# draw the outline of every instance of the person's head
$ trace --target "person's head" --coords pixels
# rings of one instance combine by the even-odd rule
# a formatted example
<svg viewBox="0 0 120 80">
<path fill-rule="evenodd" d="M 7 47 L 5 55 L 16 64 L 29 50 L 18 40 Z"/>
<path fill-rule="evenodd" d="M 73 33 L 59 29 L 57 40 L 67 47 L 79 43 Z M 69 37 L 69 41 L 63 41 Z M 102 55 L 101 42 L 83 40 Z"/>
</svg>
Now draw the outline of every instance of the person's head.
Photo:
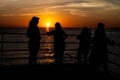
<svg viewBox="0 0 120 80">
<path fill-rule="evenodd" d="M 104 26 L 104 24 L 100 22 L 100 23 L 97 24 L 97 28 L 100 29 L 104 29 L 105 24 Z"/>
<path fill-rule="evenodd" d="M 85 26 L 85 28 L 84 26 L 81 33 L 83 34 L 88 33 L 88 29 L 89 31 L 88 27 Z"/>
<path fill-rule="evenodd" d="M 55 25 L 55 29 L 57 30 L 61 30 L 62 28 L 61 24 L 58 22 L 56 22 Z"/>
<path fill-rule="evenodd" d="M 89 30 L 88 27 L 83 27 L 84 32 L 85 31 L 88 31 Z"/>
<path fill-rule="evenodd" d="M 34 26 L 38 24 L 39 22 L 39 18 L 35 16 L 33 17 L 32 18 L 29 23 L 29 26 Z"/>
<path fill-rule="evenodd" d="M 94 34 L 96 35 L 100 34 L 98 35 L 105 35 L 105 31 L 104 26 L 106 26 L 102 23 L 98 23 L 97 26 L 97 28 Z"/>
</svg>

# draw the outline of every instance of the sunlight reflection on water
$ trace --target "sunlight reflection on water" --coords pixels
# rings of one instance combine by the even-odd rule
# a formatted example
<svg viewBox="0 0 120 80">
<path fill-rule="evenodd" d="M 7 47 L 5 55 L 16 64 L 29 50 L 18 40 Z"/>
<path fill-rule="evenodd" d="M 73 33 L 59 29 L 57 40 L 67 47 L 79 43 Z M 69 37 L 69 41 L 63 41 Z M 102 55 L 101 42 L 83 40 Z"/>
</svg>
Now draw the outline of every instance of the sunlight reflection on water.
<svg viewBox="0 0 120 80">
<path fill-rule="evenodd" d="M 39 58 L 38 63 L 53 63 L 54 61 L 53 57 L 52 59 L 53 55 L 54 55 L 53 50 L 53 44 L 52 43 L 48 43 L 48 42 L 52 42 L 52 37 L 50 36 L 45 35 L 45 36 L 44 40 L 45 38 L 44 42 L 46 42 L 42 47 L 42 49 L 46 49 L 42 51 L 39 51 L 41 52 L 37 55 L 40 57 L 47 57 L 44 59 L 40 59 Z M 48 58 L 49 57 L 50 57 L 52 58 Z"/>
</svg>

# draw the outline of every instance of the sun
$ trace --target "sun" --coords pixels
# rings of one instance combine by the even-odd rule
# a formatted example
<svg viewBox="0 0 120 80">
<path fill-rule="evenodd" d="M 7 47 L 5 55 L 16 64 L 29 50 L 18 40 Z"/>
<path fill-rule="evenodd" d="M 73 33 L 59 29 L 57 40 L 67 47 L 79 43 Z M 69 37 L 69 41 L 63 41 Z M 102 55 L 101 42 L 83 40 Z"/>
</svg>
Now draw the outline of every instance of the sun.
<svg viewBox="0 0 120 80">
<path fill-rule="evenodd" d="M 50 22 L 47 22 L 46 25 L 46 27 L 49 27 L 50 26 Z"/>
<path fill-rule="evenodd" d="M 46 31 L 49 32 L 50 22 L 47 22 L 46 25 Z"/>
</svg>

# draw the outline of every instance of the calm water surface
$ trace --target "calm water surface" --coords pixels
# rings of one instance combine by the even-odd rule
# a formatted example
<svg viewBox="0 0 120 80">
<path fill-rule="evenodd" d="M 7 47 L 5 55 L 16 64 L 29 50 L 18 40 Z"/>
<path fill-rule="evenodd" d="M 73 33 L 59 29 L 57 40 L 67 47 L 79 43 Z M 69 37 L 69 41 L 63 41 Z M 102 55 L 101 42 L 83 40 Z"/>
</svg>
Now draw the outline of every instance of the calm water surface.
<svg viewBox="0 0 120 80">
<path fill-rule="evenodd" d="M 6 43 L 4 43 L 3 48 L 3 50 L 7 50 L 9 51 L 4 51 L 2 56 L 5 58 L 10 58 L 19 57 L 17 58 L 23 57 L 27 57 L 29 56 L 29 52 L 25 50 L 28 50 L 28 43 L 25 43 L 29 41 L 28 40 L 28 38 L 26 36 L 26 31 L 28 29 L 2 29 L 1 28 L 0 33 L 25 33 L 25 34 L 20 34 L 22 35 L 16 34 L 5 34 L 4 37 L 4 42 L 8 42 Z M 54 47 L 53 43 L 49 43 L 49 42 L 53 42 L 53 36 L 41 35 L 42 37 L 42 38 L 41 42 L 47 42 L 45 43 L 41 43 L 41 45 L 40 50 L 38 56 L 39 57 L 47 57 L 45 58 L 39 58 L 38 60 L 38 64 L 45 63 L 52 63 L 54 62 L 53 57 L 54 53 L 53 55 L 53 45 Z M 117 43 L 120 43 L 120 30 L 116 29 L 106 29 L 106 33 L 109 38 Z M 77 44 L 66 44 L 66 49 L 67 51 L 64 52 L 64 57 L 68 57 L 68 55 L 70 55 L 74 57 L 76 57 L 77 52 L 76 48 L 77 49 L 79 45 Z M 4 60 L 4 63 L 7 64 L 28 64 L 28 60 L 26 59 L 12 59 L 14 60 L 10 59 L 12 60 Z M 64 29 L 67 34 L 78 35 L 80 34 L 81 30 L 82 29 Z M 108 46 L 109 51 L 111 51 L 118 54 L 120 53 L 120 47 L 115 45 L 116 46 Z M 70 36 L 66 39 L 66 42 L 80 43 L 79 42 L 76 38 L 76 36 Z M 113 60 L 117 62 L 117 63 L 120 62 L 120 58 L 117 56 L 109 54 L 110 61 L 111 60 Z M 73 58 L 64 58 L 64 63 L 74 63 L 77 61 Z M 45 29 L 40 29 L 41 34 L 44 34 L 46 33 Z M 14 50 L 24 50 L 22 51 L 12 51 Z M 73 50 L 69 51 L 68 50 L 69 49 L 74 49 L 74 52 Z M 24 42 L 24 43 L 15 43 L 16 42 Z M 94 29 L 92 29 L 92 32 L 94 32 Z M 0 36 L 0 42 L 1 40 L 1 34 Z M 9 43 L 9 42 L 13 42 L 13 43 Z M 1 44 L 1 42 L 0 45 L 3 45 Z M 0 47 L 1 50 L 1 46 L 0 46 Z M 52 58 L 49 58 L 50 57 Z"/>
</svg>

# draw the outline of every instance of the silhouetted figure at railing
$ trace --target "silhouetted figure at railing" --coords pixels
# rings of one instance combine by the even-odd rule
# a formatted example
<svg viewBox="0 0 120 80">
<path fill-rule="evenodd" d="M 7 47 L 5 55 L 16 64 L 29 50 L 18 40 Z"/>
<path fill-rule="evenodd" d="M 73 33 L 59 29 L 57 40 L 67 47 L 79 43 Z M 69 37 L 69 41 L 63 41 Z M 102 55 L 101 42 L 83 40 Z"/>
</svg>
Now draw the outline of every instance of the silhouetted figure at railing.
<svg viewBox="0 0 120 80">
<path fill-rule="evenodd" d="M 66 46 L 65 41 L 65 40 L 67 37 L 67 35 L 62 28 L 61 24 L 58 22 L 56 22 L 55 25 L 55 30 L 51 31 L 52 32 L 47 32 L 48 35 L 51 36 L 49 35 L 54 35 L 54 56 L 55 64 L 59 64 L 63 63 L 64 51 Z"/>
<path fill-rule="evenodd" d="M 39 29 L 37 25 L 39 22 L 39 18 L 37 17 L 32 17 L 31 21 L 30 19 L 29 25 L 27 31 L 27 37 L 29 38 L 29 42 L 28 46 L 29 50 L 29 63 L 30 65 L 35 64 L 37 64 L 37 55 L 39 51 L 40 47 L 40 40 L 41 38 Z"/>
<path fill-rule="evenodd" d="M 86 60 L 88 60 L 88 56 L 90 47 L 90 43 L 91 33 L 91 29 L 90 29 L 86 27 L 84 27 L 81 32 L 80 35 L 77 36 L 77 38 L 79 41 L 80 42 L 78 50 L 77 57 L 78 63 L 81 63 L 82 61 L 82 55 L 83 57 L 83 61 L 86 65 L 88 61 Z"/>
<path fill-rule="evenodd" d="M 106 73 L 108 70 L 107 63 L 108 59 L 107 48 L 107 44 L 111 44 L 112 46 L 112 43 L 108 38 L 106 35 L 104 25 L 103 23 L 98 23 L 97 28 L 94 33 L 94 35 L 91 40 L 92 45 L 91 50 L 91 52 L 89 58 L 89 63 L 93 66 L 91 67 L 95 70 L 100 70 L 101 67 Z"/>
</svg>

